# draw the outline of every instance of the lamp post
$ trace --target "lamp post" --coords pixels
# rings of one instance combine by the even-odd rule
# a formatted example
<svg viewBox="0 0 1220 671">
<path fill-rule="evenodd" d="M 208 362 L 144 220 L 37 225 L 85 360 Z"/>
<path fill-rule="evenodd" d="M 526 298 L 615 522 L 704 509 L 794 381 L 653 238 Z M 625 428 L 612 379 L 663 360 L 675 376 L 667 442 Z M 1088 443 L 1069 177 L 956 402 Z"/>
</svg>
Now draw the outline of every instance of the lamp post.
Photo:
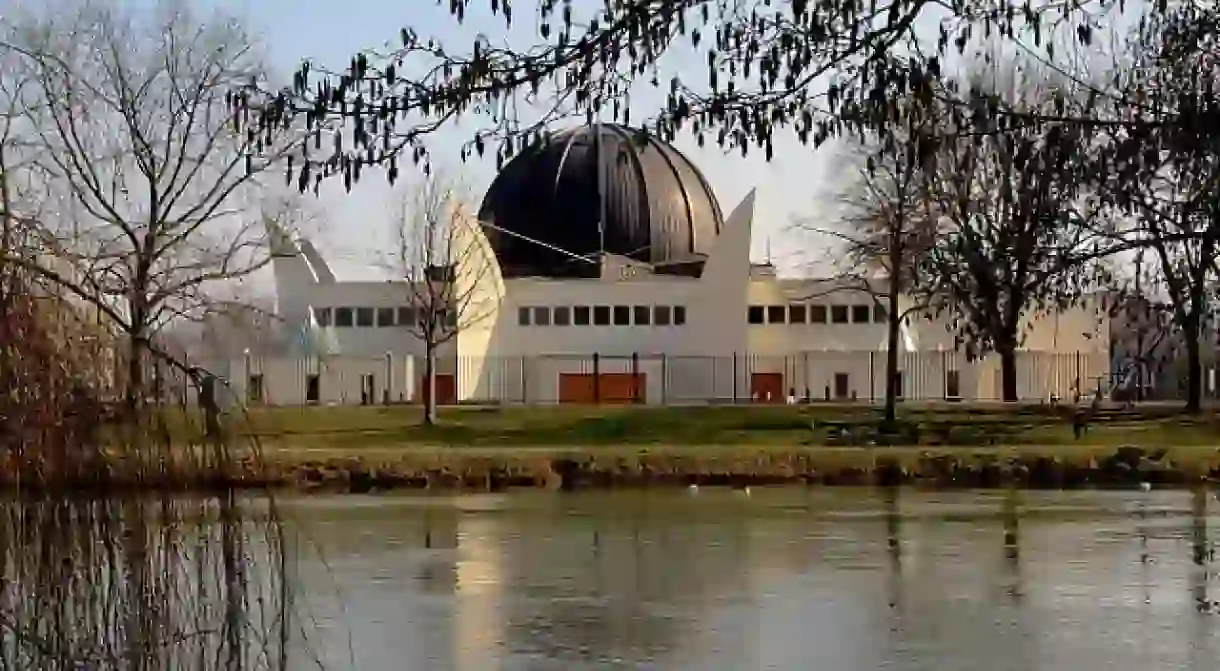
<svg viewBox="0 0 1220 671">
<path fill-rule="evenodd" d="M 1145 387 L 1145 367 L 1143 347 L 1146 321 L 1141 318 L 1136 329 L 1135 366 L 1136 401 L 1141 403 L 1144 399 Z M 1136 252 L 1135 263 L 1135 297 L 1145 309 L 1145 317 L 1148 313 L 1147 309 L 1148 303 L 1144 300 L 1141 290 L 1143 248 Z M 1127 304 L 1126 311 L 1129 323 L 1131 315 L 1130 303 Z"/>
<path fill-rule="evenodd" d="M 250 398 L 251 392 L 249 388 L 251 377 L 251 357 L 249 348 L 244 348 L 243 353 L 243 377 L 242 388 L 245 392 L 246 402 L 248 402 Z"/>
</svg>

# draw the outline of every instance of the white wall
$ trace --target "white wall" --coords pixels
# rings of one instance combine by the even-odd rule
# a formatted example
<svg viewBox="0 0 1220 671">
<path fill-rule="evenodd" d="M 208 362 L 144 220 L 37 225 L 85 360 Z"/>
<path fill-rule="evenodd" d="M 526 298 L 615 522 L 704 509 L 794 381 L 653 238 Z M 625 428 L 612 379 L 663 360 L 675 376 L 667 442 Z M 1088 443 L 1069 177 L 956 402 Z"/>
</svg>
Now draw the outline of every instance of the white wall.
<svg viewBox="0 0 1220 671">
<path fill-rule="evenodd" d="M 227 361 L 216 369 L 217 374 L 227 381 L 234 401 L 244 403 L 249 399 L 251 375 L 261 374 L 263 378 L 263 405 L 302 405 L 306 403 L 307 381 L 310 375 L 319 374 L 319 404 L 360 405 L 362 398 L 362 375 L 373 376 L 373 405 L 384 402 L 386 391 L 392 403 L 416 401 L 423 369 L 422 359 L 415 357 L 331 357 L 323 359 L 289 356 L 239 358 Z M 438 374 L 454 374 L 456 366 L 456 359 L 438 360 Z"/>
<path fill-rule="evenodd" d="M 460 333 L 439 352 L 438 373 L 456 374 L 459 400 L 545 403 L 558 401 L 558 377 L 565 372 L 593 372 L 593 353 L 597 353 L 601 372 L 630 371 L 635 353 L 639 372 L 647 375 L 646 398 L 649 403 L 748 400 L 752 373 L 783 373 L 783 388 L 821 400 L 839 372 L 849 375 L 848 395 L 865 401 L 883 396 L 887 325 L 875 322 L 873 297 L 863 291 L 827 290 L 826 283 L 753 276 L 749 255 L 755 199 L 752 192 L 731 212 L 699 278 L 642 275 L 585 280 L 503 279 L 477 222 L 465 214 L 458 264 L 459 294 L 475 296 L 477 320 L 464 319 Z M 265 374 L 268 403 L 303 403 L 307 374 L 321 374 L 322 402 L 360 403 L 362 374 L 375 376 L 375 402 L 380 402 L 388 381 L 392 400 L 412 399 L 422 367 L 423 345 L 404 326 L 328 328 L 335 354 L 320 364 L 283 351 L 262 352 L 253 364 L 231 359 L 225 364 L 244 399 L 244 368 Z M 1096 376 L 1108 374 L 1108 334 L 1106 322 L 1092 303 L 1056 316 L 1030 319 L 1019 364 L 1021 398 L 1072 397 L 1079 375 L 1086 390 L 1096 386 Z M 999 366 L 994 357 L 970 363 L 955 348 L 955 337 L 942 320 L 913 314 L 905 327 L 900 365 L 906 397 L 938 398 L 944 395 L 946 369 L 959 371 L 962 398 L 996 398 L 999 394 Z M 315 273 L 304 255 L 275 259 L 281 308 L 296 315 L 303 307 L 396 308 L 410 303 L 410 289 L 402 282 L 337 282 L 327 273 Z M 521 325 L 517 318 L 520 307 L 653 306 L 684 306 L 687 320 L 683 325 Z M 871 315 L 867 323 L 834 323 L 776 324 L 748 324 L 748 307 L 792 304 L 867 306 Z"/>
</svg>

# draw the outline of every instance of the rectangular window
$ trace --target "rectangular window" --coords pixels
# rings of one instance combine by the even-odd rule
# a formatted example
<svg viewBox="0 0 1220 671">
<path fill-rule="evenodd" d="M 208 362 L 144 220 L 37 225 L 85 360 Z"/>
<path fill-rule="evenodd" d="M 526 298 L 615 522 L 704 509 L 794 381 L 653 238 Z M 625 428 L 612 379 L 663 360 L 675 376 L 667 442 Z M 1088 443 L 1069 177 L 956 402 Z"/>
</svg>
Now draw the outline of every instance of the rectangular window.
<svg viewBox="0 0 1220 671">
<path fill-rule="evenodd" d="M 397 321 L 399 326 L 404 327 L 412 327 L 416 325 L 415 311 L 412 307 L 406 306 L 401 306 L 397 308 Z"/>
<path fill-rule="evenodd" d="M 332 312 L 331 308 L 315 308 L 315 315 L 318 325 L 324 327 L 328 327 L 332 325 Z"/>
<path fill-rule="evenodd" d="M 895 381 L 896 399 L 904 399 L 904 375 L 902 371 L 895 371 Z"/>
<path fill-rule="evenodd" d="M 305 400 L 307 404 L 316 404 L 320 402 L 320 376 L 317 374 L 309 374 L 306 378 Z"/>
<path fill-rule="evenodd" d="M 629 306 L 619 306 L 613 307 L 613 321 L 615 326 L 629 326 L 631 322 L 630 323 L 631 312 Z"/>
<path fill-rule="evenodd" d="M 586 326 L 590 324 L 590 306 L 576 306 L 573 310 L 573 321 L 576 326 Z"/>
<path fill-rule="evenodd" d="M 686 308 L 683 306 L 673 306 L 673 321 L 674 325 L 679 326 L 686 324 Z"/>
<path fill-rule="evenodd" d="M 372 327 L 374 324 L 374 309 L 370 307 L 361 307 L 356 309 L 356 327 Z"/>
<path fill-rule="evenodd" d="M 871 315 L 870 307 L 866 305 L 856 305 L 852 307 L 852 323 L 869 323 Z"/>
<path fill-rule="evenodd" d="M 553 324 L 556 326 L 569 326 L 571 323 L 571 309 L 566 306 L 558 306 L 553 308 Z"/>
<path fill-rule="evenodd" d="M 638 326 L 646 326 L 651 324 L 651 315 L 652 311 L 650 306 L 642 306 L 638 305 L 633 307 L 634 317 L 634 324 Z"/>
<path fill-rule="evenodd" d="M 798 305 L 794 304 L 789 306 L 788 322 L 791 324 L 805 324 L 807 320 L 807 311 L 805 305 Z"/>
<path fill-rule="evenodd" d="M 844 324 L 848 323 L 849 311 L 847 306 L 837 305 L 831 307 L 831 322 L 837 324 Z"/>
<path fill-rule="evenodd" d="M 786 315 L 786 310 L 784 306 L 767 306 L 767 321 L 771 324 L 781 324 L 785 323 Z"/>
<path fill-rule="evenodd" d="M 945 397 L 951 399 L 961 399 L 960 388 L 960 371 L 954 370 L 946 370 L 945 391 Z"/>
<path fill-rule="evenodd" d="M 873 312 L 873 318 L 876 323 L 887 323 L 888 319 L 888 310 L 886 306 L 882 304 L 875 304 Z"/>
<path fill-rule="evenodd" d="M 605 326 L 610 325 L 611 310 L 609 306 L 601 305 L 593 307 L 593 323 L 597 326 Z"/>
<path fill-rule="evenodd" d="M 247 394 L 249 404 L 258 404 L 263 402 L 264 394 L 264 376 L 260 373 L 249 374 Z"/>
<path fill-rule="evenodd" d="M 527 326 L 531 325 L 531 319 L 532 309 L 529 307 L 520 307 L 518 310 L 518 324 L 521 326 Z"/>
<path fill-rule="evenodd" d="M 550 309 L 544 306 L 533 307 L 533 324 L 537 326 L 550 326 Z"/>
<path fill-rule="evenodd" d="M 375 376 L 372 374 L 361 374 L 361 405 L 368 405 L 375 402 Z"/>
<path fill-rule="evenodd" d="M 395 309 L 391 307 L 377 308 L 377 326 L 382 327 L 391 327 L 395 326 Z"/>
<path fill-rule="evenodd" d="M 456 329 L 458 325 L 458 314 L 456 310 L 448 309 L 444 311 L 443 322 L 445 326 L 451 329 Z"/>
<path fill-rule="evenodd" d="M 834 397 L 839 400 L 848 399 L 850 391 L 850 378 L 848 373 L 834 373 Z"/>
<path fill-rule="evenodd" d="M 335 326 L 340 327 L 349 327 L 353 326 L 353 309 L 349 307 L 341 307 L 335 309 Z"/>
<path fill-rule="evenodd" d="M 670 306 L 660 305 L 654 307 L 653 321 L 656 326 L 667 326 L 671 325 L 671 310 Z"/>
<path fill-rule="evenodd" d="M 824 305 L 811 305 L 809 308 L 809 322 L 814 323 L 823 324 L 827 322 L 827 307 Z"/>
<path fill-rule="evenodd" d="M 763 306 L 752 305 L 748 307 L 748 323 L 755 325 L 763 324 L 765 315 Z"/>
</svg>

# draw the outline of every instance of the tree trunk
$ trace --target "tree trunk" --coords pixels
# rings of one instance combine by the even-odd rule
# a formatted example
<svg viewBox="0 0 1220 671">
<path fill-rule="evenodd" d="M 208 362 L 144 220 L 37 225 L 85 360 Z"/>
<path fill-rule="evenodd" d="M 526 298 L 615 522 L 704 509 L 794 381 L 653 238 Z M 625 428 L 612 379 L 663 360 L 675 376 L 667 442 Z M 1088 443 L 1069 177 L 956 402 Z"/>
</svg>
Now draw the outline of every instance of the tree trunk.
<svg viewBox="0 0 1220 671">
<path fill-rule="evenodd" d="M 128 356 L 124 397 L 129 421 L 135 423 L 139 418 L 140 412 L 144 399 L 144 358 L 146 354 L 143 337 L 133 333 L 128 336 Z"/>
<path fill-rule="evenodd" d="M 127 379 L 125 384 L 124 397 L 128 419 L 133 425 L 139 423 L 143 403 L 145 395 L 144 358 L 149 350 L 146 327 L 149 311 L 143 293 L 133 291 L 129 299 L 129 305 L 131 313 L 131 322 L 130 329 L 127 333 L 128 358 L 127 365 Z M 136 283 L 141 283 L 146 274 L 142 266 L 137 269 Z"/>
<path fill-rule="evenodd" d="M 436 377 L 435 354 L 435 346 L 430 343 L 425 344 L 425 379 L 424 408 L 424 424 L 431 426 L 437 423 Z"/>
<path fill-rule="evenodd" d="M 1019 401 L 1018 392 L 1017 367 L 1017 355 L 1015 345 L 1005 343 L 997 348 L 997 352 L 1000 356 L 1001 372 L 1002 400 L 1006 402 L 1015 402 Z"/>
<path fill-rule="evenodd" d="M 1198 318 L 1190 318 L 1184 326 L 1183 333 L 1187 354 L 1187 374 L 1186 381 L 1187 389 L 1186 412 L 1194 414 L 1201 411 L 1202 405 L 1202 373 L 1200 343 L 1200 326 Z"/>
<path fill-rule="evenodd" d="M 899 391 L 898 387 L 899 347 L 901 316 L 899 310 L 898 291 L 898 283 L 896 279 L 891 279 L 888 301 L 887 327 L 886 375 L 884 424 L 887 430 L 892 430 L 896 422 L 896 407 Z"/>
<path fill-rule="evenodd" d="M 899 309 L 899 296 L 901 289 L 901 273 L 903 260 L 902 231 L 902 218 L 890 223 L 888 259 L 887 335 L 885 401 L 883 431 L 892 432 L 896 427 L 896 411 L 897 399 L 900 392 L 898 385 L 899 365 L 898 356 L 901 316 Z"/>
</svg>

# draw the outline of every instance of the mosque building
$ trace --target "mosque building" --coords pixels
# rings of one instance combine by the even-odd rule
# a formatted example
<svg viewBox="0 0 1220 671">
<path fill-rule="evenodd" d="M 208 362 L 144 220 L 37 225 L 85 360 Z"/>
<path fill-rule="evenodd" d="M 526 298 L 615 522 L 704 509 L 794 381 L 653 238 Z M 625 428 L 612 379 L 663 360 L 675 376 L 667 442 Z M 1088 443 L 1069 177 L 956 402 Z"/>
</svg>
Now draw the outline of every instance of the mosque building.
<svg viewBox="0 0 1220 671">
<path fill-rule="evenodd" d="M 644 403 L 648 404 L 876 400 L 884 396 L 886 313 L 872 293 L 841 281 L 780 277 L 770 265 L 750 262 L 755 192 L 725 212 L 700 170 L 668 143 L 614 124 L 594 124 L 559 132 L 515 156 L 492 182 L 477 213 L 454 211 L 443 272 L 432 269 L 409 281 L 361 282 L 339 280 L 313 244 L 277 233 L 272 246 L 277 309 L 273 318 L 230 317 L 209 327 L 211 366 L 245 402 L 275 404 L 413 402 L 422 398 L 425 347 L 417 335 L 422 296 L 439 286 L 448 305 L 442 328 L 448 336 L 436 351 L 437 397 L 443 403 Z M 1071 398 L 1077 388 L 1091 390 L 1109 375 L 1108 325 L 1091 305 L 1031 321 L 1019 360 L 1019 395 L 1024 399 Z M 916 313 L 907 317 L 902 327 L 901 386 L 906 399 L 996 399 L 1001 395 L 998 358 L 970 358 L 941 318 Z"/>
</svg>

